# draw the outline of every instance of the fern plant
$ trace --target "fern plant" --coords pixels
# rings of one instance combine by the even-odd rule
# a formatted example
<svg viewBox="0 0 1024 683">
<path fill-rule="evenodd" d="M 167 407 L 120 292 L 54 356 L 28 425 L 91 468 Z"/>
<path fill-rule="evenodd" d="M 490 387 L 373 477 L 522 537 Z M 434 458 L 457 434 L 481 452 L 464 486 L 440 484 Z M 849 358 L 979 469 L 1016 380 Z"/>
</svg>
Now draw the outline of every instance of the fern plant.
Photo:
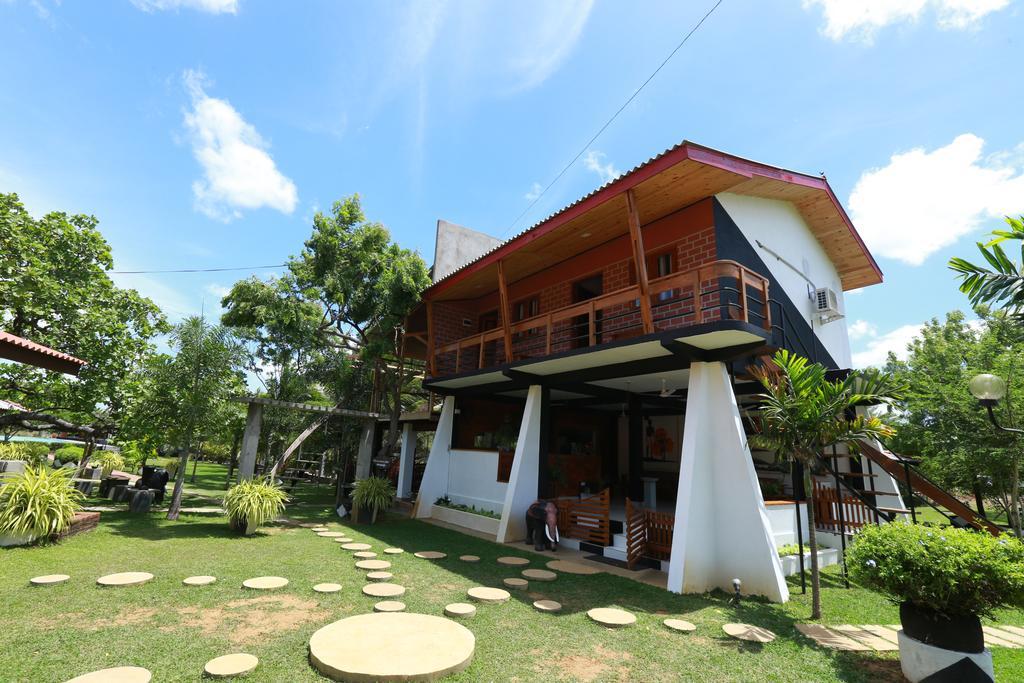
<svg viewBox="0 0 1024 683">
<path fill-rule="evenodd" d="M 356 482 L 352 497 L 355 511 L 365 510 L 371 512 L 371 523 L 375 523 L 379 512 L 391 507 L 396 492 L 387 478 L 371 476 Z"/>
<path fill-rule="evenodd" d="M 28 466 L 21 474 L 6 478 L 4 484 L 0 489 L 0 535 L 13 536 L 29 536 L 33 538 L 46 538 L 60 533 L 69 527 L 75 515 L 81 508 L 83 494 L 74 487 L 73 476 L 74 471 L 69 469 L 52 469 L 45 466 L 36 467 Z"/>
<path fill-rule="evenodd" d="M 232 528 L 243 531 L 253 530 L 271 520 L 284 511 L 288 499 L 284 491 L 275 484 L 263 481 L 253 480 L 241 482 L 229 489 L 224 498 L 224 509 L 229 517 Z"/>
</svg>

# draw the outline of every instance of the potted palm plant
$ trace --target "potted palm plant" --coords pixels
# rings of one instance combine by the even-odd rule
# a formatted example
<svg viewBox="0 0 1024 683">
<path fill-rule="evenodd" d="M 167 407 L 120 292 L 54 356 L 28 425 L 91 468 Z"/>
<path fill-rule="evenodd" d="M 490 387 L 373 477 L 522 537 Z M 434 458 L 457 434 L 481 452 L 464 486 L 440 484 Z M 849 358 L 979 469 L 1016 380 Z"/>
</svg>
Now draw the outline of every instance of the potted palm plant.
<svg viewBox="0 0 1024 683">
<path fill-rule="evenodd" d="M 366 515 L 370 516 L 369 523 L 375 523 L 379 512 L 390 508 L 393 502 L 396 493 L 389 480 L 381 477 L 371 476 L 356 482 L 352 495 L 354 516 L 357 523 L 366 523 Z"/>
<path fill-rule="evenodd" d="M 912 682 L 920 681 L 950 667 L 959 667 L 948 672 L 959 680 L 980 680 L 974 667 L 993 679 L 992 654 L 985 649 L 980 617 L 991 617 L 994 610 L 1001 607 L 1024 605 L 1024 544 L 1009 535 L 997 538 L 985 533 L 953 528 L 937 528 L 898 522 L 864 528 L 847 551 L 848 566 L 853 579 L 886 595 L 900 606 L 902 631 L 898 634 L 902 672 Z"/>
<path fill-rule="evenodd" d="M 18 475 L 5 478 L 0 490 L 0 546 L 26 544 L 56 536 L 67 529 L 80 509 L 83 496 L 74 486 L 72 469 L 52 469 L 44 465 L 38 467 L 28 466 Z"/>
<path fill-rule="evenodd" d="M 226 513 L 229 517 L 229 524 L 233 530 L 249 535 L 253 534 L 258 527 L 273 519 L 283 511 L 288 500 L 284 491 L 274 483 L 258 480 L 242 481 L 229 489 L 225 496 L 223 505 Z"/>
</svg>

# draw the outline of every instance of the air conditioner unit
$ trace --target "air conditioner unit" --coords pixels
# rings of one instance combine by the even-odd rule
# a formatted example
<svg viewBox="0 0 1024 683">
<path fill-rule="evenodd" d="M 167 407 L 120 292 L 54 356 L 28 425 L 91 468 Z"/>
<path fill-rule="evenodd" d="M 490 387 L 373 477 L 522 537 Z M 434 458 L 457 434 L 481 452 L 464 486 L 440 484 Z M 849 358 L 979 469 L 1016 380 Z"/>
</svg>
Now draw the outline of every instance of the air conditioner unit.
<svg viewBox="0 0 1024 683">
<path fill-rule="evenodd" d="M 827 323 L 844 317 L 844 313 L 841 308 L 839 296 L 833 289 L 825 287 L 816 289 L 814 293 L 814 301 L 815 311 L 819 316 L 821 323 Z"/>
</svg>

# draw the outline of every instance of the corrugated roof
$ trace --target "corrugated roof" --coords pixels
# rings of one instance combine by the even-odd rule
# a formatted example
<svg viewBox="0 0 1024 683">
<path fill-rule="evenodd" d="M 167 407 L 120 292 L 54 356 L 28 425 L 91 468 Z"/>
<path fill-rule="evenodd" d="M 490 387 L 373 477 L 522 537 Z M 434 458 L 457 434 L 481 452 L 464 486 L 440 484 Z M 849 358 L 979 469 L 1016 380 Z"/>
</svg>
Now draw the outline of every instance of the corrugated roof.
<svg viewBox="0 0 1024 683">
<path fill-rule="evenodd" d="M 43 345 L 6 332 L 0 331 L 0 357 L 6 358 L 20 362 L 72 374 L 76 374 L 81 367 L 87 365 L 86 361 Z"/>
</svg>

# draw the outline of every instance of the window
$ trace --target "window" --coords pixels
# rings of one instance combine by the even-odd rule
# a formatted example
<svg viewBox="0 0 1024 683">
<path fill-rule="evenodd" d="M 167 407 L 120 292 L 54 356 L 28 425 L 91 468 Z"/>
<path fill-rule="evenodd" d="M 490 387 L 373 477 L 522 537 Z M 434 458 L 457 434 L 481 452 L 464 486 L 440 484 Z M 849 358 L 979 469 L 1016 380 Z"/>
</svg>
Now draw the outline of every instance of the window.
<svg viewBox="0 0 1024 683">
<path fill-rule="evenodd" d="M 513 322 L 518 322 L 535 316 L 539 314 L 539 297 L 534 296 L 528 299 L 522 300 L 514 304 L 512 318 Z"/>
<path fill-rule="evenodd" d="M 478 332 L 483 332 L 497 328 L 499 323 L 498 316 L 498 312 L 495 310 L 480 315 L 478 327 Z"/>
<path fill-rule="evenodd" d="M 649 276 L 652 279 L 663 277 L 671 274 L 674 270 L 674 265 L 673 252 L 667 251 L 650 258 L 650 264 L 649 269 L 651 272 Z M 659 292 L 658 297 L 658 301 L 665 301 L 673 298 L 674 292 L 670 290 Z"/>
</svg>

